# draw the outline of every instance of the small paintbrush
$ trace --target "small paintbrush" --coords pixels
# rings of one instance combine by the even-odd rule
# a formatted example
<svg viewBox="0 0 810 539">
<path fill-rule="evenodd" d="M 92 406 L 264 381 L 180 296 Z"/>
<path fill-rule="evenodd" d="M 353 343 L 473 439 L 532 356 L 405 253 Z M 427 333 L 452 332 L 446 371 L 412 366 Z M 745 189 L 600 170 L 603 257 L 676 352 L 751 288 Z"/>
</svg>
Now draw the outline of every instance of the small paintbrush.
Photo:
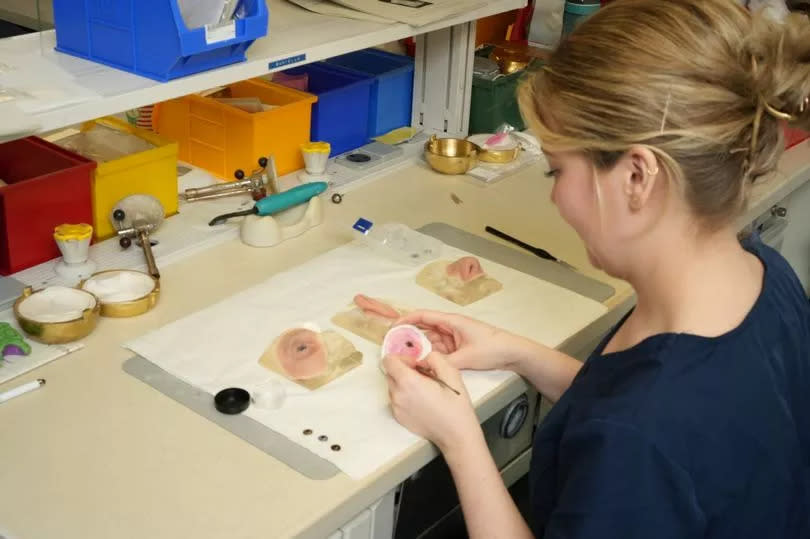
<svg viewBox="0 0 810 539">
<path fill-rule="evenodd" d="M 415 368 L 418 372 L 432 379 L 442 386 L 452 391 L 457 395 L 461 395 L 460 392 L 449 385 L 437 376 L 437 375 L 427 368 L 423 367 L 417 365 Z"/>
</svg>

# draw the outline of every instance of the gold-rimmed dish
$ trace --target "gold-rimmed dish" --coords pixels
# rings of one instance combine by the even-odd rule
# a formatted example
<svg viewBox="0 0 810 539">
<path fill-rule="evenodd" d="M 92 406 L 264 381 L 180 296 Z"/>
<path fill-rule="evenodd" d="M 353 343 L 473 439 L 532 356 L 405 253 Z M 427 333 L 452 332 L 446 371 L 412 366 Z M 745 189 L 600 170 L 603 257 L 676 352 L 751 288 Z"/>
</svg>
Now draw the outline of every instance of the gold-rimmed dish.
<svg viewBox="0 0 810 539">
<path fill-rule="evenodd" d="M 426 160 L 432 168 L 440 173 L 454 175 L 466 173 L 478 164 L 478 155 L 480 148 L 475 144 L 467 140 L 459 138 L 437 138 L 434 134 L 425 145 L 425 156 Z"/>
<path fill-rule="evenodd" d="M 25 288 L 22 294 L 14 303 L 13 310 L 16 319 L 22 329 L 28 336 L 37 341 L 46 344 L 62 344 L 78 340 L 87 336 L 94 330 L 98 322 L 101 308 L 100 302 L 94 295 L 87 291 L 62 287 L 49 287 L 35 292 L 30 286 Z M 48 291 L 53 289 L 72 290 L 77 294 L 85 294 L 85 298 L 77 295 L 73 298 L 77 301 L 76 314 L 63 320 L 53 315 L 31 314 L 35 310 L 42 310 L 42 304 L 46 304 L 48 300 L 36 296 L 43 293 L 51 295 Z M 36 302 L 40 304 L 34 309 L 25 302 Z M 67 298 L 73 293 L 64 292 Z"/>
<path fill-rule="evenodd" d="M 160 284 L 159 280 L 144 272 L 126 269 L 115 269 L 97 272 L 79 283 L 79 288 L 94 294 L 99 300 L 101 307 L 101 316 L 115 318 L 127 318 L 141 315 L 151 310 L 157 304 L 160 294 Z M 127 289 L 120 289 L 123 284 L 119 284 L 119 290 L 109 286 L 105 289 L 102 282 L 117 278 L 127 279 L 126 285 Z"/>
</svg>

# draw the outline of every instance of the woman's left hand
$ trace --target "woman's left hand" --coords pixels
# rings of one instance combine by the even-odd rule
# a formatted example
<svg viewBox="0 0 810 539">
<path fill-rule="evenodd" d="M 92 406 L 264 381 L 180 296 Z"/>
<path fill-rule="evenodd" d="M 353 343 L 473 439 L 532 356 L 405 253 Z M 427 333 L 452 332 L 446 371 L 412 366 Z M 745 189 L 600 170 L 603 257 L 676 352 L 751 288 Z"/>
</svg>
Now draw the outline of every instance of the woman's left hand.
<svg viewBox="0 0 810 539">
<path fill-rule="evenodd" d="M 459 371 L 448 363 L 440 353 L 432 352 L 419 365 L 430 370 L 451 387 L 461 392 L 461 396 L 416 370 L 404 359 L 387 356 L 383 361 L 389 387 L 389 396 L 394 417 L 404 426 L 416 434 L 422 436 L 436 444 L 442 452 L 463 446 L 468 440 L 481 433 L 479 424 Z"/>
</svg>

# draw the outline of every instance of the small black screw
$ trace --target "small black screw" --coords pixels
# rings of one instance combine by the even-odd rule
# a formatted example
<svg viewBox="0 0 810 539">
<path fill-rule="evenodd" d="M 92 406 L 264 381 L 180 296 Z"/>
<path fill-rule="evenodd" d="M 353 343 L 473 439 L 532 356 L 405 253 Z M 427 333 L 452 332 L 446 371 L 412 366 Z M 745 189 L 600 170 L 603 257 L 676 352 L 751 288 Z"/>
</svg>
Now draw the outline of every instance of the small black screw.
<svg viewBox="0 0 810 539">
<path fill-rule="evenodd" d="M 242 180 L 244 177 L 245 176 L 243 171 L 241 169 L 237 169 L 234 174 L 235 178 L 238 180 Z"/>
<path fill-rule="evenodd" d="M 328 441 L 328 437 L 325 435 L 320 435 L 318 438 L 318 440 L 323 442 Z"/>
<path fill-rule="evenodd" d="M 313 433 L 312 429 L 304 429 L 303 432 L 304 435 L 308 436 L 312 434 Z"/>
<path fill-rule="evenodd" d="M 261 157 L 258 159 L 258 163 L 260 167 L 264 168 L 266 167 L 268 163 L 268 159 L 265 157 Z"/>
<path fill-rule="evenodd" d="M 336 193 L 332 195 L 331 200 L 332 202 L 336 204 L 340 204 L 342 202 L 343 196 L 340 194 Z"/>
<path fill-rule="evenodd" d="M 120 238 L 119 243 L 122 248 L 126 249 L 130 247 L 132 243 L 132 241 L 129 237 L 123 236 L 125 237 Z"/>
<path fill-rule="evenodd" d="M 127 215 L 125 213 L 121 208 L 114 210 L 113 215 L 114 220 L 119 221 L 123 221 Z"/>
<path fill-rule="evenodd" d="M 341 446 L 337 444 L 335 444 L 331 446 L 331 449 L 334 451 L 339 451 L 341 450 Z"/>
</svg>

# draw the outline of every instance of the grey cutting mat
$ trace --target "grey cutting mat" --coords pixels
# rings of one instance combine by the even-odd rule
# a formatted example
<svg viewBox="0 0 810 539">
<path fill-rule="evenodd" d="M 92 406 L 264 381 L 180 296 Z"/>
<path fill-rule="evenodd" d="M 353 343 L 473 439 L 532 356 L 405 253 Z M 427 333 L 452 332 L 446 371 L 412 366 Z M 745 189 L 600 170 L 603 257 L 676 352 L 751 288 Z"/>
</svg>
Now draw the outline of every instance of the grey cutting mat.
<svg viewBox="0 0 810 539">
<path fill-rule="evenodd" d="M 312 479 L 321 480 L 332 478 L 339 471 L 334 465 L 265 426 L 244 415 L 225 415 L 215 409 L 212 395 L 180 380 L 141 356 L 133 356 L 122 365 L 124 371 L 153 387 L 160 392 L 192 410 L 254 446 L 279 460 L 291 468 Z"/>
<path fill-rule="evenodd" d="M 331 478 L 338 473 L 338 469 L 331 463 L 321 458 L 267 427 L 246 416 L 230 416 L 219 413 L 213 406 L 213 396 L 178 379 L 140 356 L 136 356 L 123 363 L 124 371 L 146 383 L 162 393 L 270 455 L 309 478 L 319 480 Z M 447 244 L 563 287 L 598 301 L 603 301 L 614 294 L 613 288 L 555 263 L 488 240 L 443 223 L 432 223 L 420 229 L 422 233 L 432 236 Z"/>
<path fill-rule="evenodd" d="M 514 247 L 492 241 L 444 223 L 431 223 L 419 229 L 421 233 L 431 236 L 449 245 L 546 281 L 552 283 L 599 302 L 603 302 L 615 294 L 615 289 L 608 285 L 579 273 L 553 261 L 546 260 Z"/>
</svg>

